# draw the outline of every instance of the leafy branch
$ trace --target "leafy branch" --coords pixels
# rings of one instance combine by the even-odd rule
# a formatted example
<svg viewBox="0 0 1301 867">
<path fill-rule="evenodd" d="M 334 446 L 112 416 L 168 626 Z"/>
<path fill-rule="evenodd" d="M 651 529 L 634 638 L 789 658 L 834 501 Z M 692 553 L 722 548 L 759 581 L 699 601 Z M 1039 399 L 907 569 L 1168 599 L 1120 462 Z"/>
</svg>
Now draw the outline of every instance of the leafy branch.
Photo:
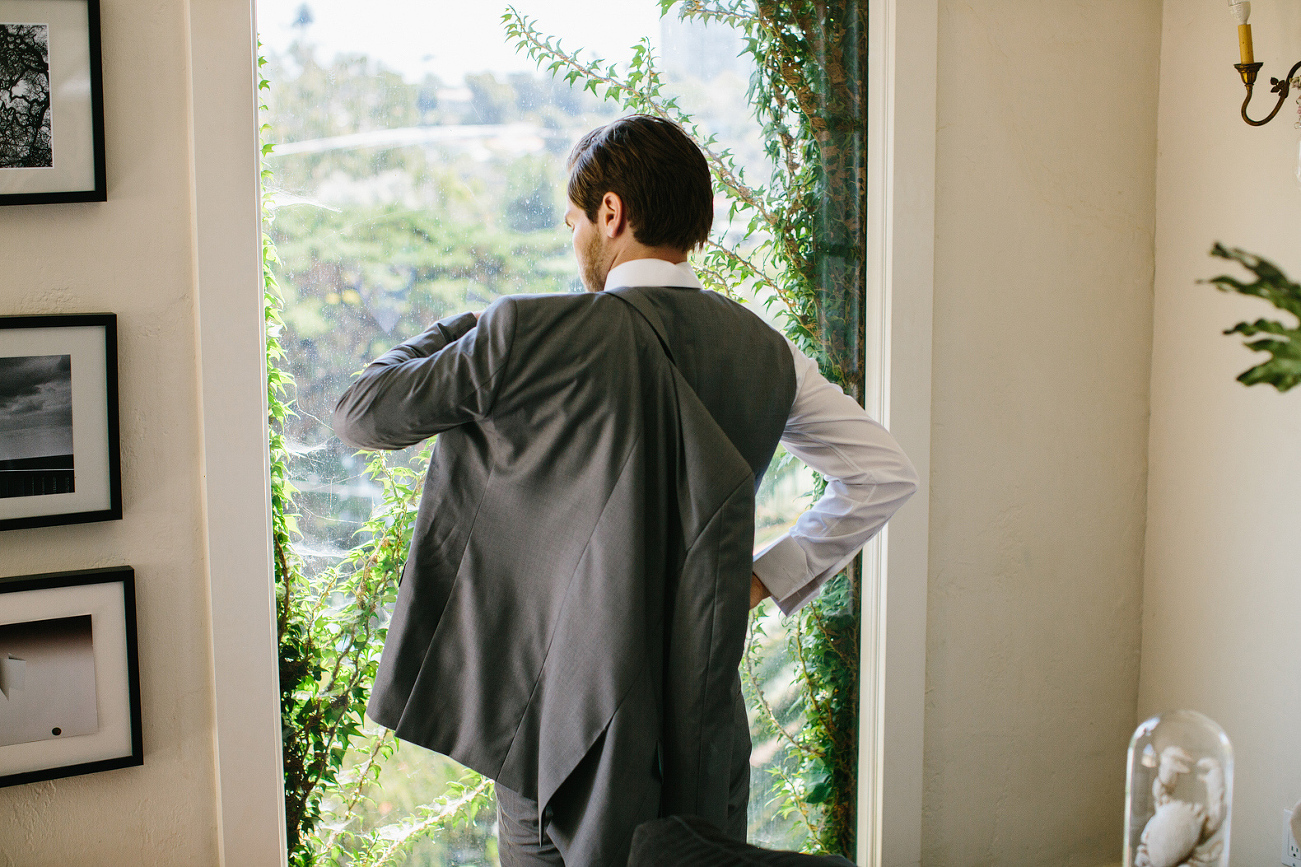
<svg viewBox="0 0 1301 867">
<path fill-rule="evenodd" d="M 796 739 L 779 720 L 771 702 L 765 694 L 758 676 L 755 671 L 755 659 L 759 651 L 757 639 L 761 633 L 759 612 L 755 612 L 752 616 L 749 636 L 743 660 L 750 686 L 763 717 L 772 733 L 787 743 L 795 752 L 811 759 L 819 755 L 816 749 Z"/>
<path fill-rule="evenodd" d="M 419 808 L 411 815 L 399 822 L 384 826 L 367 834 L 352 834 L 345 832 L 332 839 L 330 853 L 335 863 L 358 867 L 379 867 L 399 863 L 409 855 L 416 844 L 442 831 L 472 823 L 479 813 L 493 803 L 493 782 L 468 770 L 461 779 L 450 784 L 444 793 L 432 802 Z"/>
<path fill-rule="evenodd" d="M 745 183 L 742 170 L 728 151 L 713 150 L 716 137 L 703 135 L 690 116 L 680 110 L 676 99 L 663 95 L 663 75 L 656 66 L 649 39 L 644 38 L 634 46 L 627 73 L 621 77 L 614 65 L 582 61 L 580 52 L 570 53 L 564 50 L 559 39 L 545 35 L 537 29 L 535 21 L 508 6 L 502 17 L 506 35 L 540 67 L 571 84 L 582 81 L 582 87 L 594 94 L 619 103 L 631 110 L 674 122 L 686 128 L 700 144 L 713 175 L 733 197 L 755 211 L 769 227 L 776 225 L 779 217 L 769 211 L 767 204 L 759 194 Z"/>
<path fill-rule="evenodd" d="M 792 754 L 798 757 L 796 771 L 792 774 L 784 762 L 778 761 L 767 769 L 774 780 L 777 793 L 781 799 L 780 812 L 783 816 L 797 815 L 809 841 L 818 839 L 820 820 L 804 796 L 805 787 L 798 773 L 799 766 L 818 759 L 815 749 L 802 737 L 797 739 L 789 726 L 783 725 L 756 669 L 756 665 L 765 655 L 759 639 L 767 637 L 762 625 L 763 614 L 757 609 L 751 613 L 750 627 L 743 658 L 743 665 L 746 673 L 747 699 L 752 706 L 758 706 L 761 730 L 787 745 Z"/>
</svg>

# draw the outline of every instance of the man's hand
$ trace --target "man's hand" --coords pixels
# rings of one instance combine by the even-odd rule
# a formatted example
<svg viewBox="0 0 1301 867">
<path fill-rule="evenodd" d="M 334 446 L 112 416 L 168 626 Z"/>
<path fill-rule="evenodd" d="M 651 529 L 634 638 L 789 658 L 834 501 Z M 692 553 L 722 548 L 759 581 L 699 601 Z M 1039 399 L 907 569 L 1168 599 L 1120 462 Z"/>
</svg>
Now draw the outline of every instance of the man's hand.
<svg viewBox="0 0 1301 867">
<path fill-rule="evenodd" d="M 770 592 L 762 583 L 756 574 L 752 572 L 752 576 L 750 592 L 750 609 L 757 607 L 762 601 L 770 596 Z"/>
</svg>

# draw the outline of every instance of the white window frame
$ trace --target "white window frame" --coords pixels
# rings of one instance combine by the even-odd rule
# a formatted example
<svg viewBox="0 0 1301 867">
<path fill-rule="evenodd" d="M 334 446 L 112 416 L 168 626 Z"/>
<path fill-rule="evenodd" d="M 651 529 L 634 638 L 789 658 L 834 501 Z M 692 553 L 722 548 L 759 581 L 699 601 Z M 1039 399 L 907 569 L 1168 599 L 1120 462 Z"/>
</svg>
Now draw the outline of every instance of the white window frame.
<svg viewBox="0 0 1301 867">
<path fill-rule="evenodd" d="M 287 864 L 278 683 L 278 659 L 271 550 L 265 356 L 261 259 L 260 181 L 254 13 L 252 0 L 193 0 L 189 5 L 189 27 L 194 267 L 202 424 L 203 489 L 212 643 L 219 860 L 230 867 L 282 867 Z"/>
<path fill-rule="evenodd" d="M 269 495 L 260 246 L 259 160 L 253 0 L 193 0 L 189 9 L 196 305 L 199 346 L 205 509 L 212 632 L 215 737 L 221 865 L 256 867 L 286 864 Z M 869 148 L 866 406 L 891 428 L 920 472 L 923 486 L 864 556 L 858 864 L 879 867 L 920 864 L 931 375 L 937 0 L 873 0 L 869 12 Z"/>
<path fill-rule="evenodd" d="M 869 0 L 868 213 L 865 366 L 865 406 L 892 431 L 920 473 L 920 489 L 865 551 L 862 619 L 857 863 L 866 867 L 910 867 L 921 864 L 921 840 L 928 555 L 932 305 L 933 291 L 938 0 Z"/>
</svg>

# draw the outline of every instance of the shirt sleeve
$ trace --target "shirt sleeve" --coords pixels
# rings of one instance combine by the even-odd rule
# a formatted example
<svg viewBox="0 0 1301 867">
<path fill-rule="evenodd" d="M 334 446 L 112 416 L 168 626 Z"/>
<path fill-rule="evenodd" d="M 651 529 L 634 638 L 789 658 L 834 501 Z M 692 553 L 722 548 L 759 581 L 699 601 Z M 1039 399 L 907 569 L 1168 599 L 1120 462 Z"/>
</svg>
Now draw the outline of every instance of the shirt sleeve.
<svg viewBox="0 0 1301 867">
<path fill-rule="evenodd" d="M 389 350 L 365 368 L 337 402 L 331 423 L 342 442 L 361 449 L 403 449 L 446 429 L 485 418 L 492 406 L 498 380 L 508 361 L 514 334 L 514 309 L 510 298 L 502 298 L 490 305 L 476 320 L 474 314 L 463 314 L 437 322 L 421 334 Z"/>
<path fill-rule="evenodd" d="M 919 487 L 916 471 L 893 437 L 858 404 L 822 376 L 815 362 L 791 345 L 797 380 L 796 396 L 781 441 L 787 451 L 824 476 L 827 482 L 825 494 L 797 520 L 793 527 L 755 556 L 754 571 L 784 613 L 793 613 L 815 596 L 825 581 L 842 569 Z"/>
</svg>

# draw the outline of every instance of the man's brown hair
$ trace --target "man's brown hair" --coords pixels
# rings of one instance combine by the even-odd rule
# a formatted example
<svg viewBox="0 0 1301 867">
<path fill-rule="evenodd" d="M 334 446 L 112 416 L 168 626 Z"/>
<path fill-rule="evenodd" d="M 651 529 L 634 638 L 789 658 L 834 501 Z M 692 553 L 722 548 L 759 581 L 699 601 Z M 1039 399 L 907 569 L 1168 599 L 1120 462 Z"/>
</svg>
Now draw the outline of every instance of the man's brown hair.
<svg viewBox="0 0 1301 867">
<path fill-rule="evenodd" d="M 713 193 L 708 165 L 701 150 L 677 124 L 647 115 L 630 115 L 588 132 L 575 146 L 569 157 L 568 198 L 595 222 L 604 193 L 613 192 L 621 198 L 635 240 L 647 246 L 689 250 L 705 243 L 713 221 Z"/>
</svg>

